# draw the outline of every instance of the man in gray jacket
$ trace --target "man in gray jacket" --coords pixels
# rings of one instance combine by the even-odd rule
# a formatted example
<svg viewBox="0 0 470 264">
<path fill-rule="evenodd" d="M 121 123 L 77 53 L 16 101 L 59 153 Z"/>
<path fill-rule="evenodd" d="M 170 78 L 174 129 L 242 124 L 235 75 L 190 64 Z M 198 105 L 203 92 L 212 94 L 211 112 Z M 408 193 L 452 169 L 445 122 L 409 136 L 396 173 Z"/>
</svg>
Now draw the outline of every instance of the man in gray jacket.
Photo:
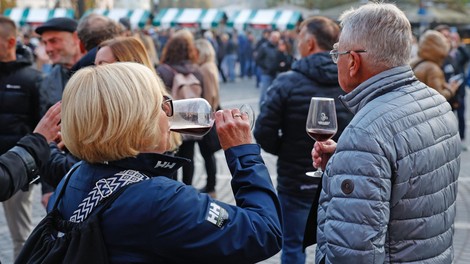
<svg viewBox="0 0 470 264">
<path fill-rule="evenodd" d="M 40 105 L 40 112 L 41 116 L 54 104 L 61 99 L 63 90 L 69 78 L 69 71 L 76 62 L 84 55 L 80 49 L 78 35 L 76 31 L 77 27 L 77 22 L 73 19 L 65 17 L 59 17 L 50 19 L 40 26 L 35 29 L 36 33 L 41 36 L 41 40 L 45 46 L 47 54 L 54 65 L 50 73 L 43 80 L 40 87 L 41 100 Z"/>
<path fill-rule="evenodd" d="M 411 26 L 404 13 L 392 4 L 370 3 L 344 13 L 340 18 L 342 29 L 338 45 L 329 53 L 338 65 L 338 76 L 340 85 L 347 94 L 339 99 L 356 115 L 336 143 L 330 140 L 326 143 L 316 143 L 312 152 L 315 166 L 320 166 L 325 169 L 318 209 L 318 217 L 316 263 L 453 263 L 453 228 L 456 210 L 457 183 L 460 166 L 460 141 L 457 121 L 449 105 L 443 96 L 416 79 L 408 63 L 411 47 Z"/>
</svg>

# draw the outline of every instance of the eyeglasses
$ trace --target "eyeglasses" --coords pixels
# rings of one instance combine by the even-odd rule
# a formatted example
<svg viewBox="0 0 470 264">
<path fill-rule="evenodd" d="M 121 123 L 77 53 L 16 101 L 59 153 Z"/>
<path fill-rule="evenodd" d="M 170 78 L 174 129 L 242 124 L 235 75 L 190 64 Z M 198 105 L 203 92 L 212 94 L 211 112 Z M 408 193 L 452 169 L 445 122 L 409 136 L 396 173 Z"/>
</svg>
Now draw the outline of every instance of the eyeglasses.
<svg viewBox="0 0 470 264">
<path fill-rule="evenodd" d="M 364 50 L 351 50 L 342 52 L 338 51 L 338 43 L 335 43 L 333 47 L 333 51 L 332 49 L 329 53 L 334 63 L 336 64 L 340 55 L 350 54 L 352 52 L 360 53 L 364 53 L 368 51 Z"/>
<path fill-rule="evenodd" d="M 161 106 L 163 111 L 164 111 L 168 118 L 173 116 L 173 104 L 172 99 L 168 96 L 164 95 L 163 97 L 162 106 Z"/>
</svg>

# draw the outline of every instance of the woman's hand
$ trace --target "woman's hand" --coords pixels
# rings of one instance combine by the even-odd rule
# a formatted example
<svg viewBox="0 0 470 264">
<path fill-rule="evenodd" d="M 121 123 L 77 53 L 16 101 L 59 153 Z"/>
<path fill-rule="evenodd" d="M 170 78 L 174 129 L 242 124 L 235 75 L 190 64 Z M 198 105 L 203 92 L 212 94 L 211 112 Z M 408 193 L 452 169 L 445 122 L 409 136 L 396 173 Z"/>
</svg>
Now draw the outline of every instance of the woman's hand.
<svg viewBox="0 0 470 264">
<path fill-rule="evenodd" d="M 325 170 L 327 162 L 336 150 L 336 142 L 330 139 L 324 142 L 315 142 L 314 147 L 311 152 L 313 163 L 313 167 L 317 168 L 321 166 L 321 170 Z"/>
<path fill-rule="evenodd" d="M 235 146 L 252 143 L 252 135 L 248 118 L 247 114 L 241 114 L 239 109 L 234 109 L 230 110 L 226 109 L 224 110 L 220 110 L 215 113 L 215 123 L 221 147 L 224 150 Z"/>
</svg>

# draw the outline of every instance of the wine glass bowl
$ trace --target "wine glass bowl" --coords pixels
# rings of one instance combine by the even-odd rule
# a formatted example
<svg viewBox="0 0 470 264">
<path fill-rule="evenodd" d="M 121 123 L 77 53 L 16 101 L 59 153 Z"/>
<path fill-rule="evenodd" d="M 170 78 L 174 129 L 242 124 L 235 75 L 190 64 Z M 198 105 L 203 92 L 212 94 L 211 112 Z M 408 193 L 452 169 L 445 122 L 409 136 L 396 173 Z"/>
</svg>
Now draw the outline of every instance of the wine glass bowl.
<svg viewBox="0 0 470 264">
<path fill-rule="evenodd" d="M 243 104 L 239 106 L 239 110 L 242 115 L 246 115 L 248 117 L 248 121 L 250 126 L 251 131 L 252 130 L 254 125 L 255 116 L 253 108 L 249 105 L 247 104 Z"/>
<path fill-rule="evenodd" d="M 201 137 L 208 133 L 213 125 L 214 121 L 214 114 L 212 109 L 209 103 L 205 99 L 201 98 L 190 98 L 192 99 L 173 100 L 173 115 L 170 119 L 170 130 L 176 132 L 189 135 Z"/>
<path fill-rule="evenodd" d="M 239 109 L 241 115 L 245 115 L 247 118 L 247 122 L 249 123 L 251 131 L 252 130 L 253 130 L 255 119 L 255 111 L 254 111 L 252 106 L 246 103 L 240 104 L 233 102 L 225 104 L 223 106 L 224 109 Z"/>
<path fill-rule="evenodd" d="M 336 114 L 335 103 L 333 98 L 313 97 L 311 99 L 306 125 L 306 131 L 309 136 L 316 141 L 321 142 L 327 141 L 327 140 L 332 138 L 336 134 L 337 130 L 337 119 Z M 307 172 L 306 175 L 316 177 L 321 177 L 322 172 L 320 167 L 317 171 L 313 172 Z"/>
</svg>

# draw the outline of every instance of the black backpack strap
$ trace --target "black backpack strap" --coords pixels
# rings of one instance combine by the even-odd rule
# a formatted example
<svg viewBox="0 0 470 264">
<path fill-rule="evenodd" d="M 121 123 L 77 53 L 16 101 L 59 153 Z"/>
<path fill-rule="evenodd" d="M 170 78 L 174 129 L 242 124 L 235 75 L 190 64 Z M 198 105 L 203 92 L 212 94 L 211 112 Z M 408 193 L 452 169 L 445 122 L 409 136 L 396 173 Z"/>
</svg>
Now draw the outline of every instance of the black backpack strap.
<svg viewBox="0 0 470 264">
<path fill-rule="evenodd" d="M 113 177 L 105 178 L 101 179 L 95 183 L 95 187 L 92 189 L 79 205 L 70 218 L 69 221 L 74 222 L 83 222 L 90 214 L 97 205 L 104 199 L 108 198 L 114 193 L 120 190 L 125 186 L 149 179 L 150 178 L 136 170 L 127 170 L 116 173 Z M 116 197 L 119 195 L 114 195 L 112 196 Z"/>
<path fill-rule="evenodd" d="M 60 200 L 62 197 L 68 184 L 70 178 L 73 173 L 82 163 L 82 161 L 78 161 L 80 162 L 75 163 L 67 173 L 64 177 L 65 179 L 65 181 L 61 189 L 60 190 L 59 194 L 56 199 L 52 208 L 52 210 L 56 209 Z"/>
</svg>

